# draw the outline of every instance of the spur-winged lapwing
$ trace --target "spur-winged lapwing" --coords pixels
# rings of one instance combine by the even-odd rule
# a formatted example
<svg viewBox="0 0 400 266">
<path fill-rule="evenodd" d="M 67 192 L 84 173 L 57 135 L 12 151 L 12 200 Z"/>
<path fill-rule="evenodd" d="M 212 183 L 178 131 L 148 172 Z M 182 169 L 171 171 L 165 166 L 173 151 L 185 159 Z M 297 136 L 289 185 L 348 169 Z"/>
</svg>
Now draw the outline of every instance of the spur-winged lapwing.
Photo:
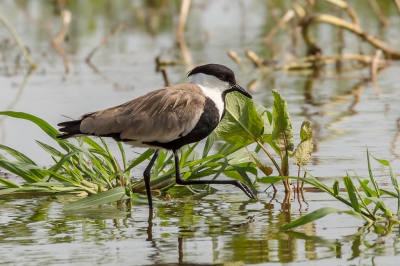
<svg viewBox="0 0 400 266">
<path fill-rule="evenodd" d="M 160 149 L 173 150 L 175 162 L 176 183 L 182 185 L 205 184 L 230 184 L 239 187 L 250 198 L 257 199 L 252 191 L 244 184 L 236 180 L 185 180 L 180 175 L 178 150 L 184 145 L 196 142 L 205 138 L 217 127 L 225 112 L 225 97 L 228 92 L 237 91 L 251 99 L 253 97 L 236 83 L 234 72 L 226 66 L 215 64 L 206 64 L 195 68 L 188 72 L 188 77 L 192 77 L 191 82 L 168 87 L 153 91 L 147 94 L 118 106 L 95 112 L 84 114 L 79 120 L 63 122 L 58 125 L 64 134 L 57 136 L 61 139 L 77 136 L 88 135 L 107 137 L 138 147 L 150 147 L 156 150 L 143 175 L 147 192 L 149 207 L 153 208 L 150 183 L 150 171 L 158 156 Z"/>
</svg>

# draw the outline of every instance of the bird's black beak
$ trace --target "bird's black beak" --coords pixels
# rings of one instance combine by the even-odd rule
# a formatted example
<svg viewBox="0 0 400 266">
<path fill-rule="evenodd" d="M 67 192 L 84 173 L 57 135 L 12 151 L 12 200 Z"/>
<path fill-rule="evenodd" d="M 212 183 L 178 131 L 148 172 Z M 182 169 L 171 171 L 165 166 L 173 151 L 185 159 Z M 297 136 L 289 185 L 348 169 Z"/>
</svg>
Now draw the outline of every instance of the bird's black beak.
<svg viewBox="0 0 400 266">
<path fill-rule="evenodd" d="M 237 91 L 247 97 L 251 99 L 252 99 L 251 93 L 250 95 L 244 88 L 243 88 L 237 84 L 236 84 L 232 86 L 231 89 L 233 91 Z"/>
</svg>

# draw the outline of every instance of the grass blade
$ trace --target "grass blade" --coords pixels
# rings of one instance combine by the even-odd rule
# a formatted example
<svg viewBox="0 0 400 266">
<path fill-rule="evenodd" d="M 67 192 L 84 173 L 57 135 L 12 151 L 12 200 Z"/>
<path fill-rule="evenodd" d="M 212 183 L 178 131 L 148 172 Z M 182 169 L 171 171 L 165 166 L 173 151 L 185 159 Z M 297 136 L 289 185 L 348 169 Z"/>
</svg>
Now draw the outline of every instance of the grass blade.
<svg viewBox="0 0 400 266">
<path fill-rule="evenodd" d="M 330 207 L 324 207 L 320 209 L 319 209 L 299 218 L 285 225 L 280 228 L 282 230 L 288 230 L 317 220 L 329 214 L 340 212 L 343 212 L 339 209 L 338 209 Z"/>
<path fill-rule="evenodd" d="M 65 210 L 69 210 L 82 208 L 86 208 L 99 205 L 129 198 L 126 193 L 126 188 L 121 186 L 120 186 L 98 194 L 82 199 L 79 200 L 69 204 L 65 205 L 63 209 Z"/>
<path fill-rule="evenodd" d="M 202 157 L 202 158 L 206 157 L 214 144 L 215 140 L 215 136 L 216 137 L 214 132 L 212 133 L 208 136 L 203 150 Z"/>
<path fill-rule="evenodd" d="M 351 206 L 357 213 L 360 213 L 361 211 L 360 205 L 358 201 L 355 188 L 353 183 L 350 177 L 348 176 L 347 176 L 343 178 L 343 181 L 350 200 Z"/>
<path fill-rule="evenodd" d="M 20 188 L 20 185 L 17 184 L 13 182 L 6 179 L 4 179 L 0 177 L 0 183 L 7 187 L 8 188 Z"/>
<path fill-rule="evenodd" d="M 134 167 L 138 165 L 147 159 L 153 154 L 154 154 L 155 150 L 153 149 L 148 149 L 137 158 L 133 160 L 131 164 L 130 164 L 128 168 L 126 168 L 124 172 L 126 172 L 133 168 Z"/>
</svg>

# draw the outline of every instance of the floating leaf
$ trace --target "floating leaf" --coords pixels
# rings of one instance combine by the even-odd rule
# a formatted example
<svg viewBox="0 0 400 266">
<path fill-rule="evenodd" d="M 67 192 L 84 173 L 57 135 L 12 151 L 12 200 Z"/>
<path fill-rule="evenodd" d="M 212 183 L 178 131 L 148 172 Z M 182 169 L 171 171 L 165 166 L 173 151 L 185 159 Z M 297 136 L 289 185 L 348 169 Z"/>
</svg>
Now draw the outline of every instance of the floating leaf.
<svg viewBox="0 0 400 266">
<path fill-rule="evenodd" d="M 293 154 L 293 158 L 294 164 L 299 165 L 297 166 L 302 166 L 306 165 L 311 157 L 311 156 L 313 149 L 313 133 L 311 127 L 310 122 L 306 121 L 304 121 L 301 127 L 300 134 L 301 141 L 297 147 Z"/>
<path fill-rule="evenodd" d="M 252 100 L 241 94 L 233 91 L 226 96 L 226 108 L 224 117 L 219 125 L 214 131 L 218 138 L 233 144 L 239 143 L 243 145 L 247 145 L 254 142 L 256 140 L 261 139 L 263 132 L 263 127 L 264 123 L 257 111 Z"/>
</svg>

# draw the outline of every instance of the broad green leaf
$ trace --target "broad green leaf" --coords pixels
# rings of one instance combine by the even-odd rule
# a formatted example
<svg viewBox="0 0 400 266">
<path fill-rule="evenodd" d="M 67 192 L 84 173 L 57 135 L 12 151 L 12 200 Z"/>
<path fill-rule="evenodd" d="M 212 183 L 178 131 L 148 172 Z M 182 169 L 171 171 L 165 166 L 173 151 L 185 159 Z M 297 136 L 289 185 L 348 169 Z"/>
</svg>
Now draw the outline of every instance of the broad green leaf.
<svg viewBox="0 0 400 266">
<path fill-rule="evenodd" d="M 82 208 L 86 208 L 99 205 L 129 198 L 126 193 L 126 188 L 124 187 L 117 187 L 107 191 L 96 194 L 83 199 L 81 199 L 72 203 L 65 205 L 63 209 L 65 210 L 69 210 Z"/>
<path fill-rule="evenodd" d="M 300 135 L 300 137 L 301 141 L 314 138 L 313 137 L 313 132 L 309 121 L 304 121 L 301 126 Z"/>
<path fill-rule="evenodd" d="M 263 132 L 263 127 L 264 123 L 255 108 L 253 101 L 245 96 L 237 92 L 233 92 L 226 95 L 226 108 L 224 117 L 218 126 L 214 131 L 218 138 L 230 143 L 239 143 L 243 145 L 247 145 L 257 140 L 261 139 Z"/>
<path fill-rule="evenodd" d="M 313 151 L 313 133 L 310 124 L 310 122 L 306 121 L 304 121 L 301 127 L 300 134 L 301 141 L 297 147 L 293 154 L 293 160 L 295 165 L 302 166 L 308 164 L 310 158 Z"/>
<path fill-rule="evenodd" d="M 299 218 L 281 227 L 281 230 L 287 230 L 306 224 L 314 221 L 324 217 L 329 214 L 341 212 L 343 212 L 339 209 L 338 209 L 330 207 L 323 207 L 306 215 Z"/>
<path fill-rule="evenodd" d="M 257 112 L 261 117 L 264 123 L 264 128 L 263 135 L 271 135 L 272 133 L 273 128 L 272 125 L 273 117 L 271 113 L 265 107 L 260 104 L 256 102 L 254 104 Z"/>
<path fill-rule="evenodd" d="M 272 141 L 273 145 L 279 150 L 283 153 L 286 149 L 289 151 L 293 151 L 294 146 L 293 141 L 293 129 L 292 124 L 288 110 L 287 103 L 285 99 L 274 89 L 272 93 L 274 97 L 273 116 L 273 122 Z"/>
</svg>

